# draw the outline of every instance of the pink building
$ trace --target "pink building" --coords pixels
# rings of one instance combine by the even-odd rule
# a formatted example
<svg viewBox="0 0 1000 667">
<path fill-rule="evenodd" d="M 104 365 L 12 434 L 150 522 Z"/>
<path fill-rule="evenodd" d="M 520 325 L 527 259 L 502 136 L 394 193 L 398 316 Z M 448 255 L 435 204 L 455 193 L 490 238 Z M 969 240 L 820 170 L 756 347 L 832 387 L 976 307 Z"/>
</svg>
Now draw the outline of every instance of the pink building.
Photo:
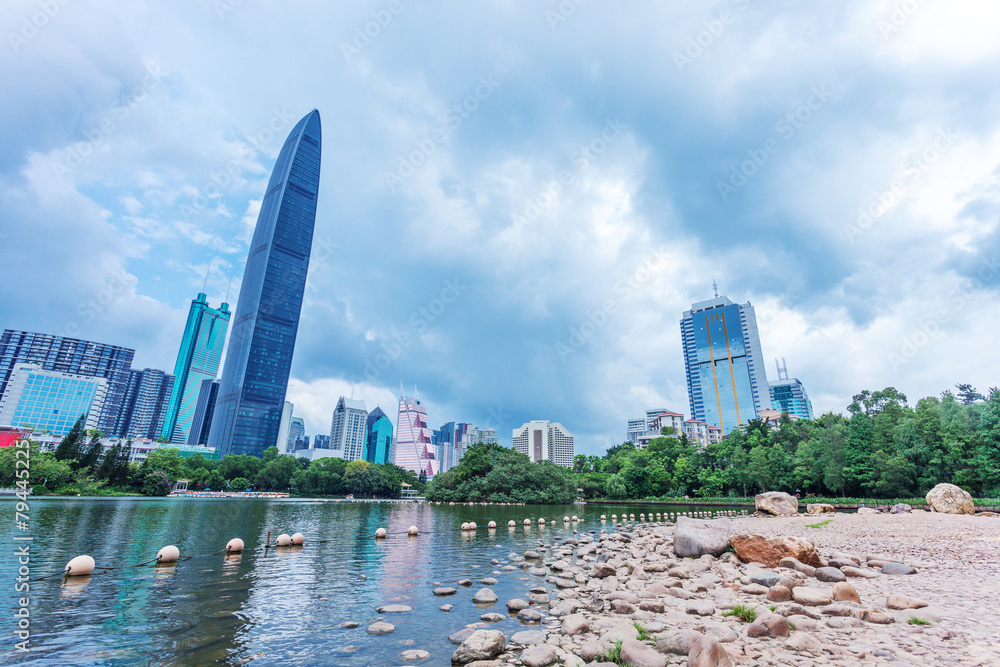
<svg viewBox="0 0 1000 667">
<path fill-rule="evenodd" d="M 432 433 L 428 426 L 426 411 L 420 400 L 400 395 L 397 427 L 392 449 L 392 462 L 419 475 L 424 471 L 428 479 L 439 473 L 439 463 L 436 458 L 436 448 L 432 443 Z"/>
</svg>

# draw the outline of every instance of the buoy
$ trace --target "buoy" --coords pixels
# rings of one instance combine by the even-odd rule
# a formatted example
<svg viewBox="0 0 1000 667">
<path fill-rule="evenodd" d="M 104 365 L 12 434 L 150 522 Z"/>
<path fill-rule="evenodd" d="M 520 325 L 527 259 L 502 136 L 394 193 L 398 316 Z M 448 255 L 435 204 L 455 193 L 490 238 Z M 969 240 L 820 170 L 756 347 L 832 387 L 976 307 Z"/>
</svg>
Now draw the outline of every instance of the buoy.
<svg viewBox="0 0 1000 667">
<path fill-rule="evenodd" d="M 478 525 L 474 522 L 470 522 L 469 525 L 469 529 L 472 530 L 476 530 L 478 529 Z"/>
<path fill-rule="evenodd" d="M 574 522 L 578 522 L 579 520 L 578 516 L 574 515 L 573 517 L 572 515 L 572 521 Z"/>
<path fill-rule="evenodd" d="M 160 549 L 156 557 L 157 563 L 161 563 L 176 562 L 179 557 L 179 549 L 173 545 L 169 545 Z"/>
<path fill-rule="evenodd" d="M 291 536 L 291 543 L 294 545 L 302 545 L 304 542 L 304 535 L 300 533 L 296 533 Z"/>
<path fill-rule="evenodd" d="M 63 573 L 67 576 L 79 576 L 91 574 L 95 568 L 95 561 L 90 555 L 82 555 L 72 558 L 66 565 Z"/>
<path fill-rule="evenodd" d="M 490 522 L 489 520 L 488 527 L 490 529 L 495 529 L 497 526 L 496 522 L 492 520 Z"/>
<path fill-rule="evenodd" d="M 242 539 L 238 538 L 233 538 L 226 544 L 225 551 L 228 553 L 239 553 L 243 551 L 244 547 L 244 543 Z"/>
<path fill-rule="evenodd" d="M 645 514 L 640 514 L 640 519 L 641 521 L 645 521 Z"/>
<path fill-rule="evenodd" d="M 604 521 L 606 520 L 606 515 L 602 514 L 601 516 L 601 520 Z"/>
<path fill-rule="evenodd" d="M 291 545 L 291 537 L 286 534 L 280 534 L 276 540 L 276 545 L 280 547 L 285 547 Z"/>
<path fill-rule="evenodd" d="M 387 532 L 385 528 L 380 528 L 376 529 L 375 536 L 378 539 L 383 539 L 387 537 Z"/>
<path fill-rule="evenodd" d="M 613 514 L 611 518 L 612 518 L 612 521 L 617 521 L 618 517 L 617 514 Z"/>
<path fill-rule="evenodd" d="M 531 523 L 530 519 L 524 519 L 523 524 L 526 525 L 526 526 L 531 524 Z"/>
<path fill-rule="evenodd" d="M 463 522 L 461 525 L 461 530 L 464 531 L 468 531 L 469 529 L 469 525 L 467 522 Z"/>
<path fill-rule="evenodd" d="M 564 516 L 563 521 L 565 523 L 569 523 L 570 521 L 570 517 L 566 516 Z"/>
<path fill-rule="evenodd" d="M 538 522 L 539 524 L 540 525 L 545 525 L 546 522 L 544 518 L 539 518 Z"/>
<path fill-rule="evenodd" d="M 516 527 L 516 522 L 513 520 L 509 520 L 508 523 L 508 527 L 512 527 L 510 528 Z"/>
<path fill-rule="evenodd" d="M 408 530 L 408 535 L 413 536 L 419 535 L 418 534 L 418 528 L 415 526 L 410 526 Z"/>
</svg>

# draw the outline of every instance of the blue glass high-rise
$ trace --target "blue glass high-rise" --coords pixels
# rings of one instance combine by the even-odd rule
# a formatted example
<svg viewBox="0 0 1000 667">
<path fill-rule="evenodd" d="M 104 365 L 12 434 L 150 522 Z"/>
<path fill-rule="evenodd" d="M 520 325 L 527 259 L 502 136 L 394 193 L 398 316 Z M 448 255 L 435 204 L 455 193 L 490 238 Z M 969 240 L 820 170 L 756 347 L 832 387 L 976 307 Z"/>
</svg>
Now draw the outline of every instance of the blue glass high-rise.
<svg viewBox="0 0 1000 667">
<path fill-rule="evenodd" d="M 385 464 L 390 462 L 393 427 L 391 421 L 380 408 L 376 407 L 367 417 L 366 424 L 366 443 L 364 459 L 372 463 Z"/>
<path fill-rule="evenodd" d="M 280 151 L 262 202 L 243 277 L 208 443 L 224 456 L 230 454 L 251 454 L 259 457 L 267 447 L 276 446 L 305 287 L 315 221 L 320 172 L 321 128 L 319 111 L 313 110 L 296 124 Z"/>
</svg>

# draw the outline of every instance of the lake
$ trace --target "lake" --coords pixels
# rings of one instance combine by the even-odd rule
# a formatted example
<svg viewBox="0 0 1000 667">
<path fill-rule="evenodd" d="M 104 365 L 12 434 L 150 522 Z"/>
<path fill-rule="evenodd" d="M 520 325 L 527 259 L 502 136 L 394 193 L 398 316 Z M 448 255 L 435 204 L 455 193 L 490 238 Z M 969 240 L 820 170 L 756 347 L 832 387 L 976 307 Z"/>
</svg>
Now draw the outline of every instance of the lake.
<svg viewBox="0 0 1000 667">
<path fill-rule="evenodd" d="M 432 654 L 419 665 L 448 665 L 454 647 L 446 638 L 490 611 L 507 616 L 505 602 L 546 581 L 523 570 L 501 572 L 510 555 L 571 535 L 574 525 L 564 526 L 562 516 L 578 515 L 580 533 L 612 528 L 612 521 L 601 522 L 601 514 L 695 511 L 718 512 L 726 507 L 626 505 L 499 506 L 377 502 L 336 502 L 315 500 L 31 498 L 29 531 L 14 529 L 15 499 L 0 500 L 8 528 L 0 568 L 7 591 L 2 633 L 11 645 L 0 652 L 0 664 L 59 665 L 140 665 L 269 664 L 363 666 L 404 664 L 398 654 L 407 649 L 424 649 Z M 15 619 L 17 563 L 10 553 L 30 543 L 32 579 L 59 573 L 71 557 L 89 553 L 100 567 L 116 568 L 83 577 L 30 582 L 30 653 L 13 652 Z M 397 627 L 393 634 L 370 637 L 364 629 L 379 616 L 375 608 L 389 603 L 413 606 L 413 612 L 382 616 Z M 172 567 L 136 564 L 151 560 L 168 543 L 179 547 L 183 560 Z M 489 607 L 473 605 L 471 598 L 489 575 L 500 601 Z M 304 547 L 264 549 L 269 530 L 272 544 L 279 533 L 304 533 Z M 242 556 L 214 555 L 234 536 L 246 541 Z M 509 636 L 523 626 L 513 617 L 489 625 Z M 436 584 L 458 587 L 455 596 L 438 598 L 430 593 Z M 465 535 L 458 529 L 463 521 L 477 521 L 479 531 Z M 384 541 L 372 537 L 380 526 L 390 533 Z M 454 586 L 462 578 L 473 579 L 472 588 Z M 419 537 L 405 535 L 410 525 L 419 527 Z M 341 622 L 359 622 L 357 629 L 343 629 Z M 15 542 L 14 536 L 33 536 L 32 542 Z M 437 607 L 448 602 L 455 606 L 448 614 Z M 495 531 L 485 527 L 491 519 L 499 524 Z M 545 517 L 549 525 L 539 528 L 537 518 Z M 521 525 L 525 518 L 533 520 L 530 529 Z M 506 528 L 510 519 L 517 521 L 516 529 Z"/>
</svg>

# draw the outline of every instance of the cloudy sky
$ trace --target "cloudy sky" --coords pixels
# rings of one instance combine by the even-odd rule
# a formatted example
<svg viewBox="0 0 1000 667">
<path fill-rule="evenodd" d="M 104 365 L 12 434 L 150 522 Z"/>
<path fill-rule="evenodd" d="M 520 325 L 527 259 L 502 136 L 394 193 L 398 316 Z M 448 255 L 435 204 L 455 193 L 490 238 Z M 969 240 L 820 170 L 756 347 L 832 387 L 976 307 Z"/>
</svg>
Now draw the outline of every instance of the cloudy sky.
<svg viewBox="0 0 1000 667">
<path fill-rule="evenodd" d="M 804 382 L 818 412 L 843 411 L 854 392 L 893 385 L 914 401 L 965 381 L 984 389 L 999 384 L 1000 281 L 1000 5 L 991 2 L 847 1 L 839 3 L 726 1 L 600 3 L 591 1 L 357 2 L 250 0 L 125 1 L 7 0 L 1 4 L 0 197 L 1 326 L 65 334 L 136 348 L 135 366 L 172 370 L 188 305 L 206 280 L 210 302 L 237 301 L 250 235 L 275 155 L 295 121 L 315 107 L 323 114 L 323 159 L 315 241 L 288 396 L 312 433 L 326 432 L 337 396 L 351 393 L 395 416 L 399 383 L 425 400 L 432 426 L 454 420 L 496 427 L 507 444 L 513 428 L 532 418 L 559 421 L 577 435 L 577 452 L 594 453 L 623 440 L 626 418 L 654 406 L 688 412 L 678 321 L 692 302 L 711 297 L 713 278 L 724 295 L 755 306 L 770 377 L 777 356 Z"/>
</svg>

